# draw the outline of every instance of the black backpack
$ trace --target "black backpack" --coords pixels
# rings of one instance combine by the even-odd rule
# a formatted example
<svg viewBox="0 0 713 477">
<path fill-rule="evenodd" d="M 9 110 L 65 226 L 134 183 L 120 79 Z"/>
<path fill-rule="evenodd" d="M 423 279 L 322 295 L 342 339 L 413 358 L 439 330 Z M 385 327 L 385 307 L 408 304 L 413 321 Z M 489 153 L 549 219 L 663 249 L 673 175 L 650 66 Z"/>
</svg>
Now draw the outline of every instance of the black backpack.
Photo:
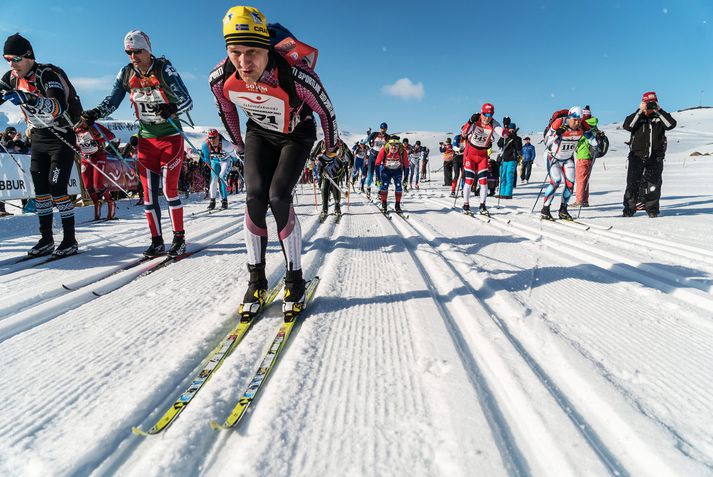
<svg viewBox="0 0 713 477">
<path fill-rule="evenodd" d="M 81 113 L 83 110 L 80 99 L 74 87 L 63 69 L 52 64 L 37 64 L 37 68 L 40 69 L 48 68 L 57 74 L 62 84 L 65 91 L 65 97 L 67 105 L 67 109 L 63 115 L 66 118 L 72 127 L 79 122 L 81 118 Z M 14 84 L 10 84 L 13 88 L 17 88 L 17 79 L 15 78 Z"/>
<path fill-rule="evenodd" d="M 57 74 L 62 82 L 66 92 L 67 109 L 65 113 L 72 126 L 78 123 L 81 119 L 81 114 L 83 110 L 80 98 L 76 90 L 70 81 L 63 69 L 51 64 L 44 65 L 47 66 Z"/>
<path fill-rule="evenodd" d="M 598 144 L 595 150 L 596 156 L 597 158 L 602 157 L 608 152 L 609 148 L 609 141 L 607 137 L 603 131 L 597 130 L 596 133 L 596 137 Z"/>
</svg>

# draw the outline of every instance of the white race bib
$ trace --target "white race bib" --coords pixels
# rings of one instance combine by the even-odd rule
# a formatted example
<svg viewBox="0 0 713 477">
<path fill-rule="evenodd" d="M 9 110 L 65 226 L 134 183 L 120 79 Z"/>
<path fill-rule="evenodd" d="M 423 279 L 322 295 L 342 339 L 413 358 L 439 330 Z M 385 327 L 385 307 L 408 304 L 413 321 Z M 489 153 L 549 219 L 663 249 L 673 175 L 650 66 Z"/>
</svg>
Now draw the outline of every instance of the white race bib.
<svg viewBox="0 0 713 477">
<path fill-rule="evenodd" d="M 83 155 L 87 156 L 91 155 L 95 153 L 99 150 L 99 146 L 96 140 L 94 139 L 89 131 L 85 131 L 78 134 L 77 137 L 77 144 L 82 154 Z"/>
<path fill-rule="evenodd" d="M 470 143 L 474 146 L 481 148 L 485 148 L 489 146 L 490 140 L 492 136 L 492 129 L 485 130 L 481 125 L 477 125 L 472 133 L 470 137 Z"/>
<path fill-rule="evenodd" d="M 266 85 L 262 83 L 247 83 L 232 76 L 224 84 L 224 95 L 244 111 L 249 118 L 263 128 L 285 134 L 290 133 L 299 122 L 299 116 L 295 115 L 294 121 L 290 116 L 289 95 L 283 89 Z"/>
<path fill-rule="evenodd" d="M 134 103 L 138 119 L 143 122 L 153 124 L 161 123 L 166 121 L 152 108 L 160 104 L 167 103 L 161 91 L 155 88 L 140 88 L 142 89 L 133 90 L 131 94 L 131 101 Z"/>
</svg>

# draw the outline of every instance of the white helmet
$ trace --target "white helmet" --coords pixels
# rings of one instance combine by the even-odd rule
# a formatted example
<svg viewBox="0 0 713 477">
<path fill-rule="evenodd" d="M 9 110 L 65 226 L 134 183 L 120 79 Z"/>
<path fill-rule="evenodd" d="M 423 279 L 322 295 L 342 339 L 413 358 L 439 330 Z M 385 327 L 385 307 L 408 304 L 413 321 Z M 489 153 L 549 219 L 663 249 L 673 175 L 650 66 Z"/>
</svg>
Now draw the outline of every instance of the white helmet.
<svg viewBox="0 0 713 477">
<path fill-rule="evenodd" d="M 583 111 L 581 107 L 577 106 L 574 106 L 569 109 L 568 114 L 568 118 L 571 118 L 582 119 L 583 115 Z"/>
</svg>

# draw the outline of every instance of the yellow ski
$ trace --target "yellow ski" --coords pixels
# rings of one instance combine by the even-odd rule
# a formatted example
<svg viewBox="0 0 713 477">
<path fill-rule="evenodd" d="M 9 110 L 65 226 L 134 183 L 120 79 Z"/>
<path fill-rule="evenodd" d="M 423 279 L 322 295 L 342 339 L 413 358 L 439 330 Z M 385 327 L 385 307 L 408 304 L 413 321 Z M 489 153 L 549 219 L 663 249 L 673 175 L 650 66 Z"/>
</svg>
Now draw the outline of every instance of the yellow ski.
<svg viewBox="0 0 713 477">
<path fill-rule="evenodd" d="M 224 361 L 234 350 L 247 332 L 257 316 L 268 306 L 273 302 L 278 295 L 282 287 L 282 281 L 280 284 L 268 290 L 261 308 L 252 317 L 248 312 L 243 313 L 242 304 L 237 314 L 241 316 L 241 320 L 206 358 L 206 364 L 193 380 L 190 385 L 178 398 L 156 423 L 152 428 L 146 431 L 137 426 L 132 428 L 132 432 L 137 435 L 146 436 L 157 434 L 164 430 L 171 425 L 209 379 L 217 371 Z"/>
<path fill-rule="evenodd" d="M 233 428 L 242 418 L 262 387 L 278 360 L 281 352 L 287 343 L 296 321 L 313 297 L 320 278 L 315 277 L 306 284 L 304 302 L 295 304 L 294 309 L 285 311 L 284 321 L 250 383 L 235 407 L 222 425 L 215 420 L 211 420 L 211 427 L 216 430 Z"/>
</svg>

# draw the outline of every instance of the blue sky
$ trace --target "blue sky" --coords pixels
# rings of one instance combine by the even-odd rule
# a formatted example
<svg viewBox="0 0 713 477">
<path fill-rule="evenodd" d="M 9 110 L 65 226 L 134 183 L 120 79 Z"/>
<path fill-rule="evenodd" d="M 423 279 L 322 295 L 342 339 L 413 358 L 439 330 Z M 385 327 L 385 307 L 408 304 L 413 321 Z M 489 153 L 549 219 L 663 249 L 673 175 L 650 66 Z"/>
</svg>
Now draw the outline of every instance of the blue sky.
<svg viewBox="0 0 713 477">
<path fill-rule="evenodd" d="M 317 70 L 335 106 L 340 129 L 359 132 L 387 121 L 392 131 L 417 130 L 455 131 L 485 100 L 494 103 L 498 119 L 508 113 L 523 130 L 542 130 L 552 111 L 576 104 L 588 104 L 603 123 L 620 121 L 636 107 L 643 91 L 656 90 L 664 109 L 673 110 L 698 105 L 703 90 L 703 104 L 713 104 L 713 2 L 706 0 L 676 1 L 504 1 L 414 2 L 398 0 L 383 2 L 312 1 L 277 1 L 251 3 L 271 20 L 289 27 L 297 37 L 320 50 Z M 78 1 L 64 7 L 56 1 L 24 1 L 3 5 L 0 34 L 4 38 L 18 30 L 31 41 L 39 61 L 52 62 L 64 68 L 78 88 L 85 107 L 93 107 L 108 93 L 114 77 L 127 60 L 122 43 L 125 32 L 138 27 L 151 35 L 154 54 L 167 56 L 182 75 L 194 100 L 193 118 L 199 125 L 215 125 L 219 122 L 207 83 L 208 72 L 225 55 L 221 19 L 234 2 L 154 1 L 141 5 Z M 118 119 L 133 118 L 127 98 L 114 116 Z"/>
</svg>

